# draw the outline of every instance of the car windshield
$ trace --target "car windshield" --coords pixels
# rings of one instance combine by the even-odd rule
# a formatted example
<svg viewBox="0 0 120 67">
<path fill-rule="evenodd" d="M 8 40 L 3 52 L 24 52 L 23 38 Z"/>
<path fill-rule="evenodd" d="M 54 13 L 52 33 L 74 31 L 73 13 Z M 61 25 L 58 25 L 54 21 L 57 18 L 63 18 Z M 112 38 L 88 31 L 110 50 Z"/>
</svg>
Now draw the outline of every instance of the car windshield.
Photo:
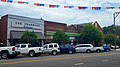
<svg viewBox="0 0 120 67">
<path fill-rule="evenodd" d="M 64 45 L 59 46 L 62 47 L 70 47 L 75 45 L 66 44 Z"/>
<path fill-rule="evenodd" d="M 15 45 L 15 47 L 20 47 L 19 43 L 18 45 Z"/>
</svg>

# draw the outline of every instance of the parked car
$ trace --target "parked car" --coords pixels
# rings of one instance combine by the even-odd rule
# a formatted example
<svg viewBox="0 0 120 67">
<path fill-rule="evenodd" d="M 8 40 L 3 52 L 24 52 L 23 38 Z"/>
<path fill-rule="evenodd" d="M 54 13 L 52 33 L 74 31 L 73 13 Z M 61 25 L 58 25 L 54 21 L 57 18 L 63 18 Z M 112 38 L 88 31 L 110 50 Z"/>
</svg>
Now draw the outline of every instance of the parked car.
<svg viewBox="0 0 120 67">
<path fill-rule="evenodd" d="M 85 52 L 89 53 L 93 51 L 93 46 L 90 44 L 78 44 L 75 46 L 76 52 Z"/>
<path fill-rule="evenodd" d="M 64 44 L 66 45 L 61 45 L 60 48 L 60 52 L 63 53 L 67 53 L 72 54 L 76 52 L 75 47 L 73 45 L 69 44 Z"/>
<path fill-rule="evenodd" d="M 58 44 L 59 43 L 48 43 L 50 44 L 45 44 L 42 48 L 43 53 L 49 53 L 55 55 L 56 55 L 60 52 L 59 48 L 60 48 Z"/>
<path fill-rule="evenodd" d="M 31 44 L 17 44 L 16 47 L 17 47 L 17 51 L 21 52 L 20 53 L 20 54 L 25 55 L 27 55 L 31 57 L 41 55 L 42 52 L 41 47 L 38 47 Z"/>
<path fill-rule="evenodd" d="M 111 47 L 106 45 L 107 46 L 103 46 L 104 51 L 107 52 L 111 51 Z"/>
<path fill-rule="evenodd" d="M 9 46 L 5 47 L 0 47 L 0 55 L 2 59 L 13 58 L 17 56 L 20 52 L 16 51 L 16 47 L 14 46 Z"/>
<path fill-rule="evenodd" d="M 114 45 L 111 45 L 111 49 L 116 49 L 114 48 L 119 49 L 119 46 L 118 45 L 112 46 Z"/>
<path fill-rule="evenodd" d="M 98 53 L 104 50 L 103 47 L 95 47 L 91 44 L 79 44 L 75 46 L 76 52 L 88 52 L 86 53 L 94 52 L 98 52 Z"/>
</svg>

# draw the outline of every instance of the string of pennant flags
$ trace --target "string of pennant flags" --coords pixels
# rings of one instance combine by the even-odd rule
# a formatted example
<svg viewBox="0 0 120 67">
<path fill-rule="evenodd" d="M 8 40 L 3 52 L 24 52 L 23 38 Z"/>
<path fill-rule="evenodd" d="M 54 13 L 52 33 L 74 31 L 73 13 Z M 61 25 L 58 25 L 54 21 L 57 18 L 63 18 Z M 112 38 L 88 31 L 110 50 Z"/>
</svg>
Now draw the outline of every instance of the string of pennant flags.
<svg viewBox="0 0 120 67">
<path fill-rule="evenodd" d="M 116 9 L 120 10 L 120 6 L 116 7 L 93 7 L 79 6 L 71 6 L 63 5 L 65 6 L 59 5 L 49 4 L 35 3 L 32 5 L 42 7 L 55 8 L 62 8 L 60 7 L 65 8 L 72 9 L 76 8 L 80 10 L 85 10 L 89 9 L 92 10 L 96 10 L 109 9 Z M 24 4 L 29 5 L 30 3 L 31 2 L 20 1 L 6 0 L 1 0 L 1 2 L 12 3 Z"/>
</svg>

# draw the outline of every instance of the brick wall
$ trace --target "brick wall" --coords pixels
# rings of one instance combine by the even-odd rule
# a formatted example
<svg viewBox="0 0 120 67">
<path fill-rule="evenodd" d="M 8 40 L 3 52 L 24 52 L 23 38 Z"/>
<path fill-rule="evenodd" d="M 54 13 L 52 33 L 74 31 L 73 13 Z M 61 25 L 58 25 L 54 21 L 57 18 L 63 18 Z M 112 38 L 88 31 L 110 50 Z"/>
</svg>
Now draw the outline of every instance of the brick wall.
<svg viewBox="0 0 120 67">
<path fill-rule="evenodd" d="M 54 22 L 50 21 L 45 21 L 45 29 L 48 31 L 53 31 L 60 30 L 65 31 L 66 29 L 67 24 Z"/>
<path fill-rule="evenodd" d="M 7 16 L 3 16 L 0 20 L 1 20 L 0 23 L 0 33 L 1 41 L 2 41 L 4 46 L 8 45 L 7 44 L 7 23 L 8 19 L 7 21 L 8 16 L 6 15 Z"/>
<path fill-rule="evenodd" d="M 52 31 L 61 30 L 65 32 L 67 27 L 67 24 L 55 22 L 49 21 L 45 21 L 44 25 L 46 26 L 44 26 L 45 32 L 44 31 L 46 37 L 46 31 Z"/>
</svg>

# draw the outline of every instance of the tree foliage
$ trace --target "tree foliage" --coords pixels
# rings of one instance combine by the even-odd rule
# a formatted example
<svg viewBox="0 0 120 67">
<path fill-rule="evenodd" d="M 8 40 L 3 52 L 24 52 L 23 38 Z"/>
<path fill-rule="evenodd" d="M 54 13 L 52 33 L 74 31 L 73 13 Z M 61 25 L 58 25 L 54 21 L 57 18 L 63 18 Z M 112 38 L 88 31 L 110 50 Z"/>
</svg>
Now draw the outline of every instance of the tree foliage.
<svg viewBox="0 0 120 67">
<path fill-rule="evenodd" d="M 94 45 L 98 45 L 98 43 L 100 43 L 103 38 L 103 36 L 102 32 L 99 31 L 95 26 L 91 25 L 86 25 L 83 30 L 80 34 L 81 40 L 85 43 L 90 43 Z"/>
<path fill-rule="evenodd" d="M 105 27 L 103 27 L 103 33 L 106 34 L 114 34 L 114 26 L 112 24 L 111 26 Z"/>
<path fill-rule="evenodd" d="M 120 43 L 120 37 L 116 37 L 118 36 L 120 36 L 120 26 L 116 26 L 113 25 L 106 27 L 103 27 L 103 33 L 106 34 L 111 34 L 116 35 L 115 39 L 116 38 L 116 44 L 119 45 Z M 113 41 L 114 41 L 114 40 L 113 39 Z"/>
<path fill-rule="evenodd" d="M 53 41 L 59 43 L 59 44 L 63 44 L 68 43 L 68 37 L 65 33 L 65 32 L 59 30 L 57 31 L 56 32 L 53 37 Z"/>
<path fill-rule="evenodd" d="M 38 42 L 37 34 L 36 36 L 34 33 L 35 32 L 31 32 L 28 31 L 24 32 L 24 33 L 21 37 L 21 42 L 24 43 L 34 43 L 34 44 Z"/>
<path fill-rule="evenodd" d="M 113 34 L 109 34 L 105 36 L 104 39 L 105 43 L 108 44 L 114 44 L 116 38 L 115 37 Z"/>
<path fill-rule="evenodd" d="M 112 25 L 111 26 L 105 27 L 103 27 L 103 33 L 106 34 L 113 34 L 120 35 L 120 26 L 116 26 Z"/>
</svg>

